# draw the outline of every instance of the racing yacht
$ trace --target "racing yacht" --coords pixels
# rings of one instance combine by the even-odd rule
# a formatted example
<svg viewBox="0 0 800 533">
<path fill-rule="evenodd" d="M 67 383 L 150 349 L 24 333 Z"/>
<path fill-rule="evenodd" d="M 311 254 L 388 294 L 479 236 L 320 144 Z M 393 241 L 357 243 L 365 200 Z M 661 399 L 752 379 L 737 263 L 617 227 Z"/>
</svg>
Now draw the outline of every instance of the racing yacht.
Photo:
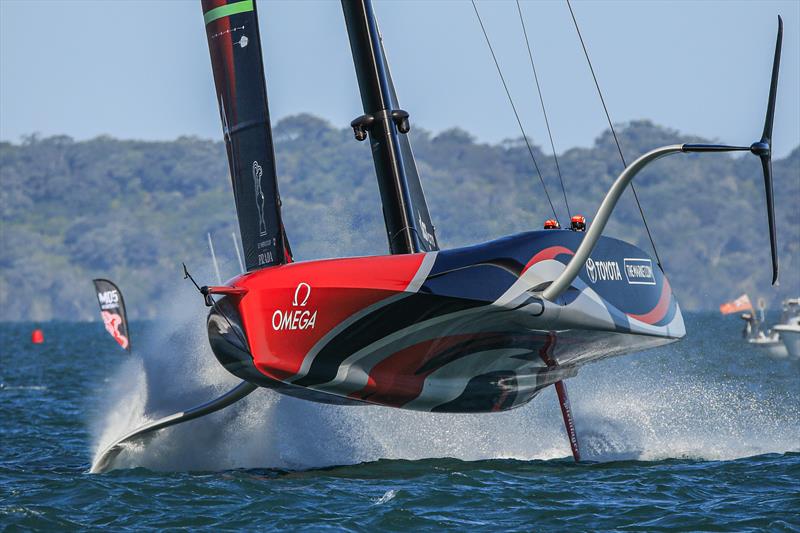
<svg viewBox="0 0 800 533">
<path fill-rule="evenodd" d="M 621 195 L 643 168 L 661 157 L 684 153 L 751 152 L 762 161 L 769 222 L 774 284 L 778 275 L 770 152 L 782 33 L 780 18 L 765 125 L 761 139 L 750 145 L 678 144 L 654 148 L 626 166 L 609 190 L 588 227 L 578 214 L 567 229 L 557 224 L 461 248 L 441 249 L 412 151 L 410 115 L 399 104 L 371 0 L 341 0 L 364 112 L 350 123 L 356 141 L 368 141 L 380 192 L 388 246 L 388 255 L 304 261 L 292 255 L 282 215 L 255 0 L 202 0 L 202 8 L 247 271 L 223 284 L 198 287 L 210 309 L 207 322 L 210 345 L 221 365 L 243 381 L 235 389 L 205 404 L 154 421 L 123 436 L 96 455 L 92 472 L 108 471 L 127 444 L 145 439 L 156 431 L 223 409 L 261 387 L 313 402 L 354 406 L 376 405 L 421 411 L 471 413 L 504 411 L 525 405 L 548 386 L 555 386 L 573 456 L 580 460 L 580 448 L 564 380 L 575 375 L 584 364 L 675 342 L 686 334 L 680 307 L 658 262 L 637 246 L 602 234 Z"/>
</svg>

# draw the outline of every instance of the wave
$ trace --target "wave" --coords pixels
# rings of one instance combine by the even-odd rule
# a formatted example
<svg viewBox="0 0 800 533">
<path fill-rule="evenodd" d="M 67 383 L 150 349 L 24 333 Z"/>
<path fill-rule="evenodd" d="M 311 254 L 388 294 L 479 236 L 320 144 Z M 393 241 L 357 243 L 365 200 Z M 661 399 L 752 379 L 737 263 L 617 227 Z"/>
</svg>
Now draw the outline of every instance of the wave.
<svg viewBox="0 0 800 533">
<path fill-rule="evenodd" d="M 41 391 L 46 390 L 49 388 L 44 385 L 18 385 L 20 386 L 12 385 L 7 385 L 4 383 L 0 383 L 0 391 L 11 391 L 22 390 Z"/>
<path fill-rule="evenodd" d="M 117 467 L 143 467 L 157 471 L 218 470 L 246 468 L 306 469 L 387 459 L 415 459 L 446 457 L 468 460 L 498 459 L 547 460 L 571 455 L 554 390 L 548 389 L 526 406 L 504 413 L 472 414 L 421 413 L 374 406 L 349 407 L 314 404 L 260 389 L 238 403 L 213 415 L 162 431 L 146 444 L 130 447 L 118 458 Z M 583 457 L 591 461 L 639 460 L 654 461 L 671 458 L 729 460 L 753 455 L 800 450 L 800 406 L 796 395 L 750 387 L 746 380 L 726 378 L 722 371 L 695 375 L 682 373 L 664 362 L 686 357 L 673 345 L 659 350 L 659 364 L 651 353 L 602 362 L 582 368 L 579 376 L 567 382 Z M 219 365 L 206 342 L 204 312 L 199 296 L 186 288 L 172 300 L 171 319 L 138 343 L 142 350 L 121 365 L 100 401 L 109 407 L 92 425 L 95 454 L 119 436 L 155 418 L 197 405 L 235 386 L 239 382 Z"/>
</svg>

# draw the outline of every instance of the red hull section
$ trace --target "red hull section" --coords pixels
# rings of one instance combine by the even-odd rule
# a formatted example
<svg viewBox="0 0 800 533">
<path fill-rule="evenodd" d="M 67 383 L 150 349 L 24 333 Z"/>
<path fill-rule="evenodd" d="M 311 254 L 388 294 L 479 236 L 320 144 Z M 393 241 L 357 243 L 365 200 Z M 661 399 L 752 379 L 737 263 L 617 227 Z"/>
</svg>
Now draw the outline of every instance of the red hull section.
<svg viewBox="0 0 800 533">
<path fill-rule="evenodd" d="M 528 233 L 470 248 L 418 254 L 338 259 L 294 263 L 247 274 L 232 281 L 229 287 L 212 288 L 210 293 L 225 294 L 209 317 L 209 332 L 215 353 L 228 370 L 247 380 L 310 400 L 337 403 L 371 403 L 408 409 L 459 412 L 482 412 L 506 410 L 526 403 L 546 386 L 575 374 L 580 365 L 602 356 L 615 355 L 662 344 L 684 335 L 679 308 L 662 273 L 640 268 L 648 259 L 640 250 L 614 239 L 605 239 L 578 282 L 581 291 L 568 291 L 562 302 L 550 303 L 536 296 L 536 287 L 554 278 L 570 258 L 582 236 L 568 230 Z M 636 261 L 641 279 L 623 278 L 624 261 Z"/>
<path fill-rule="evenodd" d="M 236 282 L 237 286 L 247 288 L 249 296 L 241 300 L 240 311 L 252 352 L 256 354 L 255 365 L 264 375 L 277 380 L 284 380 L 297 374 L 305 356 L 320 339 L 338 325 L 357 312 L 393 295 L 405 291 L 424 258 L 423 254 L 413 255 L 338 259 L 290 264 L 260 273 L 245 276 Z"/>
</svg>

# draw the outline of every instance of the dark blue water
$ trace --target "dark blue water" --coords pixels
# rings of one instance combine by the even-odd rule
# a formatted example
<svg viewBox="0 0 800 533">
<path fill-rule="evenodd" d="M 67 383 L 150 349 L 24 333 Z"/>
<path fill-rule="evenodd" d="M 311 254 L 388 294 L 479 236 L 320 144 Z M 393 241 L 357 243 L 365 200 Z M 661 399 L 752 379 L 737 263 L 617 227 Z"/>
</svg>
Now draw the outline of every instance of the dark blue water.
<svg viewBox="0 0 800 533">
<path fill-rule="evenodd" d="M 509 413 L 478 415 L 419 414 L 380 408 L 323 407 L 258 391 L 237 406 L 163 433 L 147 445 L 127 450 L 120 458 L 121 469 L 101 475 L 87 473 L 96 450 L 143 421 L 204 401 L 236 382 L 217 366 L 202 333 L 202 308 L 168 324 L 133 324 L 135 356 L 123 356 L 99 324 L 44 323 L 45 345 L 30 345 L 31 324 L 0 324 L 0 529 L 153 528 L 403 529 L 651 530 L 800 530 L 800 363 L 741 343 L 738 321 L 712 315 L 687 315 L 688 339 L 664 348 L 590 365 L 568 383 L 586 463 L 572 464 L 554 393 L 547 391 L 525 407 Z"/>
</svg>

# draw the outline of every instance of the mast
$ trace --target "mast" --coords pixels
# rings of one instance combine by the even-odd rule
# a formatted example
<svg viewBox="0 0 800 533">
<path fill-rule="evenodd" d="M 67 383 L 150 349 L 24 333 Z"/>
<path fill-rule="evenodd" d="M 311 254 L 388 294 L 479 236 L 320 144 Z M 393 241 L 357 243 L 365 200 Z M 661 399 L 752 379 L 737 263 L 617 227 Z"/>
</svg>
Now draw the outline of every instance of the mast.
<svg viewBox="0 0 800 533">
<path fill-rule="evenodd" d="M 357 140 L 362 141 L 369 137 L 379 187 L 390 250 L 391 254 L 401 254 L 434 251 L 439 248 L 407 134 L 410 129 L 408 113 L 400 109 L 372 7 L 371 0 L 341 0 L 363 105 L 364 114 L 351 122 Z"/>
</svg>

